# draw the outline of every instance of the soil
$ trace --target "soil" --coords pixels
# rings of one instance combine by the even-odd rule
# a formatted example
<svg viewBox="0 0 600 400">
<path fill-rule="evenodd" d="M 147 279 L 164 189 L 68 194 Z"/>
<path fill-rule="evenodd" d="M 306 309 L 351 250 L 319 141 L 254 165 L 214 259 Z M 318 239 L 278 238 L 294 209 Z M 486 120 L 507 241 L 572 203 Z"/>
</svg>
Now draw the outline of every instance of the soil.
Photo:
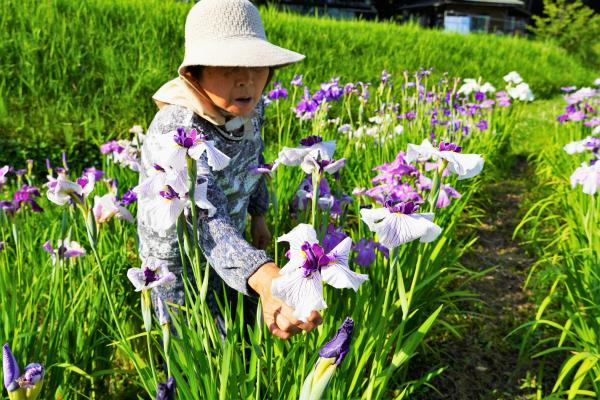
<svg viewBox="0 0 600 400">
<path fill-rule="evenodd" d="M 511 331 L 532 319 L 536 311 L 536 305 L 529 290 L 523 288 L 529 269 L 534 261 L 520 244 L 518 238 L 513 240 L 513 232 L 521 219 L 523 211 L 520 207 L 527 193 L 532 173 L 524 157 L 515 157 L 503 171 L 493 175 L 503 177 L 484 184 L 484 199 L 475 199 L 482 211 L 479 221 L 473 224 L 478 240 L 462 257 L 461 262 L 466 268 L 478 272 L 493 268 L 481 277 L 458 285 L 476 295 L 476 300 L 461 304 L 461 314 L 446 317 L 451 324 L 461 326 L 460 332 L 462 337 L 450 336 L 437 336 L 429 342 L 434 352 L 413 359 L 416 368 L 427 365 L 425 371 L 433 370 L 432 366 L 445 366 L 446 370 L 430 382 L 433 387 L 420 392 L 414 397 L 427 399 L 526 399 L 535 393 L 535 380 L 529 376 L 535 376 L 535 366 L 528 360 L 519 360 L 519 348 L 522 338 L 521 332 L 508 336 Z"/>
</svg>

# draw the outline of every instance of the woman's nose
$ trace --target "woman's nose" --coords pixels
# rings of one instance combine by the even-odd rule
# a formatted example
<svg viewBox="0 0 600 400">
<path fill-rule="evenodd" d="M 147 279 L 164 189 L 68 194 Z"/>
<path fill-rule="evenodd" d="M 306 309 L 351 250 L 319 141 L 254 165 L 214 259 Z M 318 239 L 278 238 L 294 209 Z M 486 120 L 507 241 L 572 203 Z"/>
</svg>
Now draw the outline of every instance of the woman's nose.
<svg viewBox="0 0 600 400">
<path fill-rule="evenodd" d="M 236 85 L 239 86 L 245 86 L 250 84 L 254 82 L 254 78 L 253 74 L 251 70 L 246 68 L 240 68 L 237 73 L 236 76 Z"/>
</svg>

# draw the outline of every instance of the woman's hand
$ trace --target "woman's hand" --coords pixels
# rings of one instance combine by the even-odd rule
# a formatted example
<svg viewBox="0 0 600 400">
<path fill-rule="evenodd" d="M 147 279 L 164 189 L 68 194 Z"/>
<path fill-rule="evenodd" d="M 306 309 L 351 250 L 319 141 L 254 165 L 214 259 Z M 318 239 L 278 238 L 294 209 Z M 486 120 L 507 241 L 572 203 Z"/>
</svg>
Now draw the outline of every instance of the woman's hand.
<svg viewBox="0 0 600 400">
<path fill-rule="evenodd" d="M 248 279 L 248 283 L 259 295 L 261 300 L 264 320 L 269 329 L 272 334 L 281 338 L 286 339 L 302 331 L 309 332 L 322 323 L 322 317 L 317 311 L 313 311 L 305 323 L 293 317 L 294 310 L 278 299 L 271 294 L 271 281 L 279 276 L 279 268 L 273 263 L 267 263 L 262 266 Z"/>
<path fill-rule="evenodd" d="M 271 241 L 272 237 L 266 222 L 264 216 L 251 216 L 251 225 L 250 229 L 252 238 L 252 242 L 253 246 L 259 249 L 265 249 Z"/>
</svg>

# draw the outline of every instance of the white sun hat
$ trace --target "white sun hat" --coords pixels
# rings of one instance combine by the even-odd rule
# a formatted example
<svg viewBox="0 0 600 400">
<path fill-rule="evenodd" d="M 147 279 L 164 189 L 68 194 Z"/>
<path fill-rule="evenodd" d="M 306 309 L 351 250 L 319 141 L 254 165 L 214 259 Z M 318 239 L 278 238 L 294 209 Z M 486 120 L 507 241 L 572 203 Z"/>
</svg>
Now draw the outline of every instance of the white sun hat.
<svg viewBox="0 0 600 400">
<path fill-rule="evenodd" d="M 291 64 L 302 60 L 305 56 L 272 44 L 267 40 L 261 18 L 257 9 L 249 0 L 201 0 L 193 6 L 188 14 L 185 26 L 185 55 L 184 60 L 178 70 L 182 74 L 187 66 L 200 65 L 204 66 L 255 67 L 279 67 Z"/>
</svg>

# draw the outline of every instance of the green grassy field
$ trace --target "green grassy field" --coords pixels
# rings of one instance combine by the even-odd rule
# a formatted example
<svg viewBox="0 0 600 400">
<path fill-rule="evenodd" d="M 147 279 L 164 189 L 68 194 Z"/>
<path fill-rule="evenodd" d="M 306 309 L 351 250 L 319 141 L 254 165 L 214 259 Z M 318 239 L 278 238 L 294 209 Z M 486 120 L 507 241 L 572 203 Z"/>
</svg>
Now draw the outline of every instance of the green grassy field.
<svg viewBox="0 0 600 400">
<path fill-rule="evenodd" d="M 149 97 L 166 81 L 173 78 L 183 55 L 183 26 L 190 4 L 171 1 L 141 0 L 76 2 L 65 0 L 48 2 L 9 0 L 0 5 L 0 132 L 0 162 L 38 158 L 61 149 L 76 154 L 83 165 L 96 156 L 94 150 L 98 144 L 123 134 L 132 124 L 148 125 L 157 108 Z M 501 76 L 516 69 L 531 86 L 536 96 L 544 98 L 558 92 L 561 85 L 587 84 L 595 77 L 561 50 L 552 46 L 521 38 L 454 34 L 422 29 L 418 27 L 360 21 L 341 21 L 311 18 L 262 9 L 266 30 L 272 42 L 289 47 L 307 55 L 305 62 L 278 72 L 275 78 L 286 82 L 296 73 L 303 74 L 309 87 L 338 75 L 343 82 L 355 81 L 377 82 L 383 68 L 399 77 L 404 70 L 413 71 L 421 67 L 434 69 L 434 77 L 446 72 L 455 77 L 482 78 L 501 85 Z"/>
</svg>

